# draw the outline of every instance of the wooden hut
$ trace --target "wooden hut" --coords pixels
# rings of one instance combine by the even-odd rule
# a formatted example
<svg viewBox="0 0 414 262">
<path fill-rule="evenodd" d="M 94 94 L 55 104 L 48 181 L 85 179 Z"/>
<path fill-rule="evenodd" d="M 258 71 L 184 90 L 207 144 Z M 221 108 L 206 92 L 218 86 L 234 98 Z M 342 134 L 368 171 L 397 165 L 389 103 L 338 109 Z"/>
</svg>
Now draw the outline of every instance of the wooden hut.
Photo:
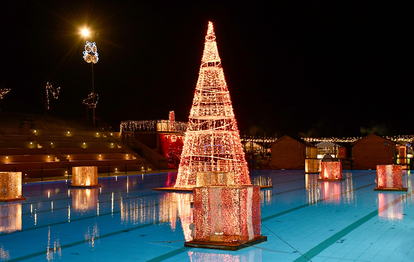
<svg viewBox="0 0 414 262">
<path fill-rule="evenodd" d="M 387 139 L 386 139 L 374 134 L 371 134 L 353 143 L 352 144 L 352 155 L 354 163 L 354 169 L 376 169 L 376 165 L 384 165 L 393 164 L 394 162 L 396 151 L 396 143 Z"/>
<path fill-rule="evenodd" d="M 271 151 L 271 169 L 305 169 L 306 147 L 314 147 L 313 145 L 307 142 L 290 137 L 286 135 L 270 145 Z"/>
</svg>

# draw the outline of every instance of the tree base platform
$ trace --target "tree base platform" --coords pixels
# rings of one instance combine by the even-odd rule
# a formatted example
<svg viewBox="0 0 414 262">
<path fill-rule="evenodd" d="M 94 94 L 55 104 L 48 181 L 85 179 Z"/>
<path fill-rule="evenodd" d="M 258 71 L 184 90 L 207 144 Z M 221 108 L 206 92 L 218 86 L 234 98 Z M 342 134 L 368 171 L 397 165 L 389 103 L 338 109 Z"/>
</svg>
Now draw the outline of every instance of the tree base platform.
<svg viewBox="0 0 414 262">
<path fill-rule="evenodd" d="M 22 198 L 18 198 L 4 199 L 0 199 L 0 202 L 6 202 L 21 201 L 26 200 L 26 197 L 20 197 Z"/>
<path fill-rule="evenodd" d="M 168 187 L 163 187 L 161 188 L 153 188 L 153 190 L 158 191 L 163 191 L 180 192 L 192 192 L 193 190 L 193 188 L 184 188 Z M 260 189 L 266 189 L 273 188 L 273 186 L 260 186 Z"/>
<path fill-rule="evenodd" d="M 267 241 L 267 237 L 265 236 L 261 236 L 246 242 L 238 244 L 227 243 L 215 242 L 209 242 L 191 241 L 185 242 L 184 245 L 186 247 L 203 248 L 214 249 L 227 250 L 236 251 L 240 249 L 244 248 Z"/>
<path fill-rule="evenodd" d="M 407 188 L 380 188 L 376 187 L 375 189 L 374 187 L 374 191 L 407 191 Z"/>
</svg>

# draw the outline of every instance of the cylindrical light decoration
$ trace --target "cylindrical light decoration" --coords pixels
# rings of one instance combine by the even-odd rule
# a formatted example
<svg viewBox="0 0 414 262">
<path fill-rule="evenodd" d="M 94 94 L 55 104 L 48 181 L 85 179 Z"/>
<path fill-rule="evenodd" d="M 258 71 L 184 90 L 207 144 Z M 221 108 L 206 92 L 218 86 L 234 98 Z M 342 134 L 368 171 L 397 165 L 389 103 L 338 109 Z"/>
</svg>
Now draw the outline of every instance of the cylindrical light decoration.
<svg viewBox="0 0 414 262">
<path fill-rule="evenodd" d="M 241 248 L 259 243 L 267 240 L 267 237 L 261 235 L 260 187 L 256 186 L 204 186 L 193 188 L 194 207 L 193 210 L 193 220 L 194 225 L 192 235 L 194 240 L 185 242 L 185 246 L 189 247 L 222 249 L 227 250 L 237 250 Z"/>
<path fill-rule="evenodd" d="M 342 162 L 340 161 L 332 161 L 326 162 L 322 161 L 321 166 L 321 177 L 318 181 L 338 181 L 342 180 Z"/>
<path fill-rule="evenodd" d="M 0 202 L 5 202 L 14 201 L 25 200 L 26 198 L 22 196 L 22 173 L 20 172 L 0 172 Z"/>
<path fill-rule="evenodd" d="M 197 182 L 197 174 L 207 172 L 225 172 L 234 174 L 234 185 L 251 185 L 247 164 L 241 142 L 236 120 L 233 111 L 232 104 L 223 71 L 217 47 L 216 38 L 214 31 L 212 22 L 209 22 L 199 74 L 191 109 L 180 162 L 175 188 L 192 188 L 196 186 Z"/>
<path fill-rule="evenodd" d="M 98 184 L 98 171 L 97 166 L 82 166 L 78 167 L 72 167 L 72 187 L 82 187 L 87 188 L 100 187 L 102 186 Z"/>
<path fill-rule="evenodd" d="M 403 187 L 402 176 L 402 166 L 400 165 L 377 165 L 377 187 L 373 190 L 380 191 L 382 190 L 387 191 L 408 191 L 406 190 L 408 189 Z"/>
</svg>

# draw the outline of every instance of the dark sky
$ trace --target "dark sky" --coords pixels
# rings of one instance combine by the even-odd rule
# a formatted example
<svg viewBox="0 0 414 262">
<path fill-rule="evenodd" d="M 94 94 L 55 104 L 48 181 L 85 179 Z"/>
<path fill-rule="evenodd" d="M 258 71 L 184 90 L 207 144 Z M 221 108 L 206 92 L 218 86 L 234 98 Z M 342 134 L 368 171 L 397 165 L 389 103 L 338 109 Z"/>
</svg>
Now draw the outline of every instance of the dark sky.
<svg viewBox="0 0 414 262">
<path fill-rule="evenodd" d="M 101 60 L 94 66 L 95 90 L 101 97 L 96 112 L 97 117 L 117 125 L 123 120 L 167 119 L 169 110 L 175 110 L 177 120 L 187 121 L 196 84 L 208 21 L 214 22 L 219 51 L 241 134 L 274 135 L 350 136 L 366 134 L 374 130 L 378 134 L 413 134 L 413 32 L 412 7 L 395 1 L 378 1 L 370 3 L 348 3 L 344 1 L 303 1 L 280 1 L 270 4 L 236 1 L 229 3 L 206 1 L 127 1 L 1 1 L 1 21 L 2 25 L 0 87 L 13 89 L 0 103 L 1 110 L 43 113 L 42 101 L 47 81 L 62 88 L 59 99 L 51 101 L 50 115 L 86 117 L 86 108 L 81 102 L 91 91 L 91 66 L 82 60 L 84 41 L 79 34 L 79 29 L 86 25 L 100 35 L 95 38 Z"/>
</svg>

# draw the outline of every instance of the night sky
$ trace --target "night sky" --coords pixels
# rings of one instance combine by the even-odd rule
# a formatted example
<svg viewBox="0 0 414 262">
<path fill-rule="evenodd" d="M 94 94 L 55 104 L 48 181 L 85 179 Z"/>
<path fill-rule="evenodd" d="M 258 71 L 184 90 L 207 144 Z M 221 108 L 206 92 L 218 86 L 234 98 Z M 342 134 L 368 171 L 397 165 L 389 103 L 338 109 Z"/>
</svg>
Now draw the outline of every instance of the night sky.
<svg viewBox="0 0 414 262">
<path fill-rule="evenodd" d="M 100 97 L 96 113 L 97 117 L 116 126 L 123 120 L 167 119 L 169 110 L 174 110 L 178 121 L 187 121 L 195 89 L 208 21 L 214 22 L 219 52 L 241 134 L 254 135 L 265 135 L 358 136 L 374 132 L 379 135 L 414 134 L 413 109 L 413 28 L 412 15 L 413 7 L 394 1 L 377 1 L 370 3 L 348 3 L 344 1 L 315 2 L 280 1 L 270 4 L 236 1 L 229 3 L 206 1 L 169 1 L 165 3 L 158 1 L 6 1 L 1 2 L 1 21 L 2 25 L 0 87 L 13 89 L 0 103 L 1 110 L 40 114 L 44 112 L 43 102 L 46 82 L 61 88 L 59 100 L 51 100 L 50 115 L 79 118 L 86 117 L 86 108 L 81 102 L 91 91 L 91 65 L 82 60 L 85 41 L 78 32 L 86 25 L 98 35 L 93 40 L 97 43 L 100 60 L 94 67 L 95 91 Z"/>
</svg>

